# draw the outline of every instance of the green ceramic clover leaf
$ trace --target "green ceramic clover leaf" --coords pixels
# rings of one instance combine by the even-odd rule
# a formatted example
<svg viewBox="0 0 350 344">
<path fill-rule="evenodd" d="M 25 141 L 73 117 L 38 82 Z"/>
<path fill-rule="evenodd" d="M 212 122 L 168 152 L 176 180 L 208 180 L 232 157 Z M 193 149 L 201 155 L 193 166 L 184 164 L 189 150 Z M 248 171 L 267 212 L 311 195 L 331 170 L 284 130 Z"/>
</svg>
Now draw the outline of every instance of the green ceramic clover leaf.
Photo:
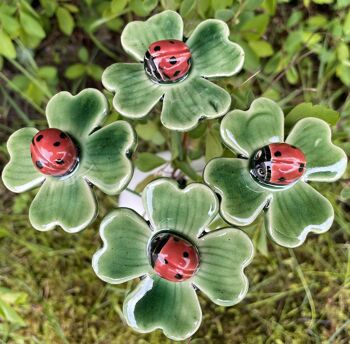
<svg viewBox="0 0 350 344">
<path fill-rule="evenodd" d="M 117 63 L 107 68 L 104 72 L 102 78 L 103 85 L 109 90 L 115 93 L 113 104 L 117 111 L 129 118 L 140 118 L 146 116 L 164 95 L 164 99 L 161 120 L 164 126 L 172 130 L 187 131 L 195 127 L 200 119 L 220 117 L 228 111 L 231 101 L 231 97 L 226 91 L 204 78 L 228 76 L 234 75 L 242 68 L 244 60 L 244 53 L 241 47 L 229 40 L 229 30 L 226 24 L 219 20 L 206 20 L 196 28 L 186 43 L 192 53 L 192 65 L 187 78 L 178 82 L 169 84 L 162 84 L 151 81 L 144 70 L 143 64 Z M 124 50 L 134 57 L 138 62 L 142 62 L 145 54 L 150 44 L 157 41 L 167 39 L 182 40 L 183 32 L 183 23 L 181 17 L 174 11 L 165 11 L 150 18 L 144 22 L 137 21 L 128 24 L 122 33 L 121 40 Z"/>
<path fill-rule="evenodd" d="M 31 128 L 23 128 L 13 134 L 8 141 L 8 148 L 10 156 L 10 161 L 4 169 L 2 178 L 6 187 L 15 192 L 22 192 L 43 184 L 32 203 L 29 210 L 29 217 L 32 224 L 36 229 L 43 231 L 52 229 L 56 226 L 60 226 L 66 231 L 71 233 L 79 231 L 86 227 L 95 217 L 97 213 L 97 205 L 90 184 L 94 184 L 104 192 L 113 195 L 118 193 L 125 188 L 133 173 L 133 169 L 129 156 L 135 148 L 136 140 L 133 129 L 127 122 L 118 121 L 100 129 L 96 130 L 106 116 L 108 109 L 107 101 L 100 91 L 93 89 L 87 89 L 74 96 L 65 91 L 54 96 L 47 105 L 46 114 L 50 128 L 59 129 L 69 135 L 75 142 L 79 150 L 79 164 L 72 173 L 63 177 L 56 177 L 42 174 L 35 168 L 31 158 L 30 143 L 38 130 Z"/>
<path fill-rule="evenodd" d="M 36 128 L 22 128 L 11 135 L 7 143 L 9 153 L 11 158 L 8 164 L 3 168 L 2 178 L 6 187 L 13 192 L 21 193 L 40 185 L 46 178 L 34 167 L 31 157 L 29 147 L 33 137 L 38 131 Z"/>
<path fill-rule="evenodd" d="M 245 233 L 234 228 L 227 228 L 208 233 L 205 232 L 210 223 L 218 213 L 218 201 L 214 193 L 205 185 L 194 183 L 181 190 L 175 181 L 161 178 L 150 183 L 144 191 L 143 200 L 150 225 L 134 211 L 122 207 L 108 215 L 101 223 L 100 233 L 104 246 L 94 255 L 92 264 L 95 272 L 102 279 L 110 283 L 121 283 L 137 277 L 144 277 L 136 289 L 127 296 L 124 302 L 123 311 L 128 325 L 140 332 L 148 332 L 161 328 L 167 337 L 176 340 L 182 340 L 191 336 L 200 327 L 201 317 L 201 310 L 193 285 L 197 287 L 218 305 L 228 306 L 240 302 L 248 291 L 248 281 L 243 271 L 252 259 L 253 253 L 253 245 Z M 199 266 L 189 278 L 181 281 L 170 280 L 161 274 L 154 266 L 152 246 L 157 235 L 166 233 L 188 240 L 199 253 Z M 163 256 L 165 264 L 172 269 L 183 257 L 175 257 L 176 249 Z"/>
<path fill-rule="evenodd" d="M 222 197 L 220 211 L 223 217 L 230 223 L 237 225 L 247 225 L 253 222 L 264 208 L 267 232 L 276 243 L 288 247 L 296 247 L 303 243 L 310 232 L 322 233 L 328 230 L 332 225 L 334 214 L 332 206 L 328 200 L 305 182 L 309 180 L 322 181 L 332 181 L 340 178 L 346 169 L 347 159 L 345 153 L 331 142 L 331 132 L 329 127 L 324 121 L 314 118 L 306 118 L 298 122 L 287 138 L 286 142 L 304 153 L 306 160 L 306 171 L 299 180 L 284 187 L 269 187 L 256 181 L 250 173 L 249 161 L 257 150 L 272 143 L 280 143 L 284 141 L 283 126 L 283 113 L 277 104 L 270 100 L 261 98 L 254 101 L 248 111 L 235 110 L 226 115 L 221 124 L 221 136 L 227 146 L 242 155 L 243 159 L 217 158 L 209 162 L 204 171 L 204 180 L 209 185 Z"/>
</svg>

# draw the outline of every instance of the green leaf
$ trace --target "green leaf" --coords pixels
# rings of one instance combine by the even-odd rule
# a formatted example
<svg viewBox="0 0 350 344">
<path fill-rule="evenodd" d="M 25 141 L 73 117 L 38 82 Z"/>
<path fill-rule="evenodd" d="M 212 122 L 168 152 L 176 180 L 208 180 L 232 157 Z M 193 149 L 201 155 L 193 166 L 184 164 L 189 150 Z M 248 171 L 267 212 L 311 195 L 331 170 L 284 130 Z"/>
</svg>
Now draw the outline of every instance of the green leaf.
<svg viewBox="0 0 350 344">
<path fill-rule="evenodd" d="M 113 15 L 115 15 L 119 14 L 123 11 L 126 6 L 128 2 L 128 0 L 112 0 L 111 5 L 111 11 Z"/>
<path fill-rule="evenodd" d="M 131 10 L 132 10 L 136 15 L 144 17 L 144 16 L 148 16 L 153 9 L 157 6 L 158 2 L 158 0 L 131 0 L 130 5 Z"/>
<path fill-rule="evenodd" d="M 86 67 L 82 64 L 78 63 L 72 65 L 67 68 L 64 75 L 69 79 L 76 79 L 80 77 L 85 74 L 86 70 Z"/>
<path fill-rule="evenodd" d="M 135 162 L 136 167 L 143 172 L 147 172 L 152 170 L 166 163 L 166 160 L 154 154 L 146 152 L 144 152 L 138 154 L 136 159 Z"/>
<path fill-rule="evenodd" d="M 348 60 L 349 60 L 350 53 L 349 48 L 344 42 L 340 42 L 337 46 L 336 50 L 337 52 L 337 56 L 339 61 L 344 62 Z"/>
<path fill-rule="evenodd" d="M 0 298 L 0 317 L 11 323 L 16 324 L 20 326 L 25 326 L 25 322 L 24 321 L 12 307 Z"/>
<path fill-rule="evenodd" d="M 72 34 L 75 25 L 73 17 L 67 9 L 63 7 L 59 7 L 56 12 L 56 16 L 58 21 L 58 25 L 60 29 L 65 35 L 69 36 Z"/>
<path fill-rule="evenodd" d="M 273 48 L 269 42 L 261 40 L 257 40 L 259 41 L 249 41 L 249 44 L 250 46 L 256 54 L 257 56 L 262 58 L 271 56 L 274 53 Z"/>
<path fill-rule="evenodd" d="M 103 71 L 102 67 L 98 66 L 100 65 L 93 64 L 89 64 L 86 69 L 87 70 L 87 74 L 96 80 L 96 81 L 100 81 Z"/>
<path fill-rule="evenodd" d="M 343 188 L 341 192 L 340 197 L 342 201 L 348 201 L 350 198 L 350 186 L 347 186 Z"/>
<path fill-rule="evenodd" d="M 334 2 L 334 0 L 312 0 L 314 3 L 319 4 L 330 4 Z"/>
<path fill-rule="evenodd" d="M 220 9 L 215 12 L 215 18 L 227 22 L 233 18 L 234 14 L 235 13 L 231 10 L 227 9 Z"/>
<path fill-rule="evenodd" d="M 349 11 L 346 16 L 343 27 L 344 34 L 346 35 L 350 35 L 350 11 Z"/>
<path fill-rule="evenodd" d="M 206 162 L 216 157 L 220 157 L 223 153 L 223 148 L 221 142 L 220 134 L 219 129 L 214 128 L 216 129 L 211 130 L 207 133 L 205 143 L 206 141 L 205 152 L 205 158 Z"/>
<path fill-rule="evenodd" d="M 299 75 L 295 66 L 291 66 L 291 67 L 287 69 L 286 76 L 287 79 L 290 84 L 295 85 L 299 80 Z"/>
<path fill-rule="evenodd" d="M 42 27 L 38 20 L 31 15 L 23 11 L 20 11 L 20 20 L 21 26 L 26 33 L 30 36 L 33 36 L 42 39 L 46 36 L 45 32 Z"/>
<path fill-rule="evenodd" d="M 290 128 L 298 121 L 303 118 L 309 117 L 313 117 L 321 119 L 325 121 L 331 125 L 335 125 L 339 118 L 339 114 L 337 111 L 330 109 L 323 105 L 314 105 L 311 103 L 301 103 L 292 109 L 288 114 L 285 119 L 285 123 L 286 127 Z"/>
<path fill-rule="evenodd" d="M 15 18 L 5 14 L 5 13 L 0 12 L 0 21 L 4 30 L 8 33 L 11 38 L 14 38 L 18 36 L 20 31 L 20 27 L 19 22 Z"/>
<path fill-rule="evenodd" d="M 52 80 L 56 78 L 57 76 L 57 68 L 53 66 L 43 66 L 38 69 L 38 76 L 46 80 Z"/>
<path fill-rule="evenodd" d="M 275 15 L 276 10 L 277 6 L 277 0 L 265 0 L 263 6 L 263 7 L 267 9 L 268 13 L 271 15 Z"/>
<path fill-rule="evenodd" d="M 58 5 L 56 0 L 40 0 L 40 3 L 41 5 L 44 9 L 48 17 L 49 15 L 49 17 L 53 16 L 56 10 Z"/>
<path fill-rule="evenodd" d="M 86 63 L 88 62 L 89 58 L 89 53 L 86 47 L 84 47 L 84 46 L 80 48 L 78 52 L 78 56 L 81 62 Z"/>
<path fill-rule="evenodd" d="M 260 15 L 254 16 L 248 20 L 242 25 L 241 30 L 242 34 L 248 41 L 253 40 L 258 40 L 265 32 L 267 28 L 269 21 L 269 16 L 266 14 L 262 14 Z"/>
<path fill-rule="evenodd" d="M 0 30 L 0 55 L 2 55 L 8 58 L 13 59 L 16 57 L 16 51 L 14 46 L 13 43 L 8 35 L 2 30 Z"/>
<path fill-rule="evenodd" d="M 161 0 L 161 4 L 165 11 L 166 10 L 171 10 L 176 11 L 178 8 L 181 0 Z"/>
<path fill-rule="evenodd" d="M 196 3 L 196 1 L 190 0 L 184 0 L 181 5 L 180 8 L 180 14 L 182 17 L 186 17 L 187 16 L 192 12 L 195 7 Z"/>
<path fill-rule="evenodd" d="M 146 141 L 150 141 L 157 145 L 161 145 L 165 143 L 165 139 L 164 137 L 155 123 L 151 121 L 150 121 L 145 124 L 137 124 L 135 130 L 136 128 L 137 135 L 142 139 Z"/>
<path fill-rule="evenodd" d="M 339 64 L 336 69 L 336 74 L 341 81 L 347 86 L 350 87 L 350 66 L 347 66 L 343 64 Z"/>
<path fill-rule="evenodd" d="M 206 18 L 206 14 L 210 7 L 210 0 L 197 0 L 197 11 L 198 13 L 203 19 Z"/>
</svg>

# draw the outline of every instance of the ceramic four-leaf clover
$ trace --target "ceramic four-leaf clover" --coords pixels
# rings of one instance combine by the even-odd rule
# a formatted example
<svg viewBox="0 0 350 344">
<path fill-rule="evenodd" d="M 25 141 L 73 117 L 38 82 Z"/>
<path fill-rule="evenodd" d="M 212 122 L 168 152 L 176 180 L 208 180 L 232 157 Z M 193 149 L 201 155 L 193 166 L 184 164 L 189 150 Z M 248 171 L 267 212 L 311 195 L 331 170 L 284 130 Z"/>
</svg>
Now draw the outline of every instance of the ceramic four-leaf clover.
<svg viewBox="0 0 350 344">
<path fill-rule="evenodd" d="M 183 23 L 180 15 L 172 11 L 163 11 L 144 22 L 138 21 L 129 23 L 122 32 L 121 41 L 124 50 L 141 63 L 117 63 L 112 65 L 105 70 L 102 77 L 103 85 L 109 90 L 116 93 L 113 103 L 117 111 L 129 118 L 140 118 L 149 113 L 159 100 L 164 96 L 161 120 L 164 126 L 172 130 L 187 131 L 196 126 L 199 120 L 206 118 L 214 118 L 224 115 L 229 109 L 232 97 L 223 89 L 206 79 L 214 77 L 231 76 L 239 72 L 243 65 L 244 59 L 244 53 L 241 47 L 228 39 L 229 33 L 229 27 L 223 21 L 212 19 L 204 21 L 198 25 L 188 40 L 183 43 Z"/>
<path fill-rule="evenodd" d="M 184 189 L 180 189 L 175 181 L 163 178 L 149 183 L 143 194 L 143 201 L 150 224 L 129 208 L 121 208 L 109 214 L 101 223 L 100 234 L 105 246 L 93 256 L 93 267 L 97 275 L 106 282 L 117 284 L 139 277 L 143 278 L 138 287 L 127 296 L 124 302 L 123 310 L 127 323 L 139 332 L 150 332 L 160 327 L 168 337 L 177 340 L 188 338 L 198 329 L 201 321 L 201 310 L 196 293 L 195 286 L 208 296 L 214 303 L 224 306 L 234 305 L 243 299 L 248 289 L 248 281 L 243 271 L 252 259 L 253 253 L 253 244 L 244 232 L 234 228 L 221 229 L 208 233 L 204 231 L 218 212 L 218 201 L 214 192 L 206 185 L 195 183 L 191 184 Z"/>
<path fill-rule="evenodd" d="M 239 154 L 242 158 L 216 158 L 209 162 L 204 171 L 204 179 L 222 198 L 220 213 L 230 223 L 237 225 L 247 225 L 253 222 L 264 208 L 267 232 L 276 243 L 288 247 L 295 247 L 303 244 L 309 232 L 322 233 L 330 229 L 334 216 L 334 212 L 331 203 L 307 183 L 307 181 L 334 181 L 340 178 L 346 169 L 347 161 L 346 154 L 331 142 L 331 131 L 326 122 L 316 118 L 306 118 L 299 121 L 294 127 L 284 142 L 284 115 L 279 106 L 269 99 L 261 98 L 255 100 L 248 111 L 235 110 L 226 115 L 221 124 L 221 136 L 226 145 Z"/>
<path fill-rule="evenodd" d="M 133 170 L 132 164 L 129 158 L 136 145 L 136 138 L 132 128 L 126 121 L 117 121 L 101 129 L 96 130 L 108 113 L 108 104 L 102 93 L 94 89 L 87 89 L 74 96 L 67 92 L 61 92 L 55 95 L 49 102 L 46 109 L 47 120 L 50 128 L 40 131 L 34 128 L 23 128 L 12 134 L 8 141 L 8 149 L 10 156 L 10 160 L 3 170 L 2 177 L 5 186 L 13 192 L 23 192 L 41 185 L 40 189 L 30 206 L 29 213 L 30 223 L 37 229 L 43 231 L 49 230 L 59 225 L 66 231 L 71 233 L 79 231 L 86 227 L 96 216 L 97 210 L 95 198 L 91 189 L 93 184 L 106 193 L 112 195 L 119 193 L 127 184 L 132 176 Z"/>
</svg>

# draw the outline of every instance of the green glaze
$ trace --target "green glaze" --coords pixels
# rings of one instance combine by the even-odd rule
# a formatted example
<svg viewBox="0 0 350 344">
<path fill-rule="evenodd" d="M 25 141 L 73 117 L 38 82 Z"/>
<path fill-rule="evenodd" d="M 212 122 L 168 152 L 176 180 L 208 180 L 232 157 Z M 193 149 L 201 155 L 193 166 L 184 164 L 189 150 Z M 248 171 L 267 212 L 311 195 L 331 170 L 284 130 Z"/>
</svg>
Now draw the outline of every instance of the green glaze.
<svg viewBox="0 0 350 344">
<path fill-rule="evenodd" d="M 69 134 L 77 144 L 79 149 L 79 163 L 77 167 L 70 175 L 60 178 L 44 175 L 35 169 L 30 156 L 30 143 L 37 130 L 33 128 L 23 128 L 12 135 L 8 142 L 10 161 L 4 169 L 2 176 L 5 185 L 11 190 L 17 192 L 22 192 L 43 184 L 32 204 L 29 211 L 29 217 L 32 224 L 37 230 L 45 231 L 60 225 L 65 231 L 72 233 L 79 231 L 86 227 L 95 217 L 97 212 L 96 202 L 89 183 L 94 184 L 107 194 L 114 195 L 122 191 L 128 183 L 133 173 L 133 168 L 129 158 L 136 145 L 136 139 L 133 129 L 127 122 L 119 121 L 98 130 L 94 130 L 100 125 L 108 111 L 107 101 L 100 91 L 93 89 L 87 89 L 74 96 L 66 92 L 57 93 L 49 102 L 46 111 L 46 115 L 50 126 L 61 130 Z"/>
<path fill-rule="evenodd" d="M 107 68 L 102 75 L 102 83 L 109 90 L 115 93 L 113 104 L 117 111 L 124 116 L 135 119 L 140 118 L 148 114 L 164 94 L 164 100 L 161 119 L 164 126 L 172 130 L 187 131 L 195 127 L 200 119 L 209 118 L 215 118 L 223 115 L 228 111 L 231 101 L 230 95 L 223 89 L 202 77 L 213 77 L 230 76 L 237 73 L 243 67 L 244 55 L 242 48 L 229 40 L 229 29 L 224 22 L 217 20 L 206 20 L 197 27 L 187 42 L 191 50 L 192 56 L 192 65 L 189 75 L 186 79 L 173 84 L 158 84 L 150 80 L 144 70 L 143 65 L 139 63 L 135 64 L 117 63 Z M 143 22 L 138 21 L 130 23 L 125 27 L 121 38 L 124 49 L 139 61 L 143 61 L 144 56 L 150 44 L 156 41 L 164 39 L 175 39 L 182 40 L 183 23 L 181 17 L 174 11 L 164 11 Z"/>
<path fill-rule="evenodd" d="M 20 193 L 31 189 L 41 184 L 46 179 L 33 165 L 30 153 L 30 144 L 34 135 L 39 131 L 34 128 L 22 128 L 11 135 L 8 140 L 7 145 L 10 156 L 10 161 L 4 168 L 2 175 L 2 179 L 6 187 L 13 192 Z"/>
<path fill-rule="evenodd" d="M 161 121 L 164 126 L 171 129 L 180 131 L 184 129 L 189 130 L 197 126 L 199 120 L 205 118 L 210 119 L 222 116 L 229 110 L 231 99 L 230 95 L 222 88 L 207 80 L 202 78 L 191 77 L 183 82 L 169 86 L 165 93 L 163 108 L 161 115 Z"/>
<path fill-rule="evenodd" d="M 284 142 L 284 117 L 281 108 L 274 102 L 266 98 L 260 98 L 253 101 L 249 110 L 245 111 L 239 110 L 232 111 L 223 118 L 220 129 L 222 139 L 227 146 L 243 156 L 248 157 L 258 149 L 271 143 L 280 142 Z"/>
<path fill-rule="evenodd" d="M 333 181 L 340 178 L 345 171 L 347 160 L 345 153 L 331 142 L 331 132 L 329 127 L 324 121 L 314 118 L 306 118 L 297 123 L 287 138 L 286 142 L 302 150 L 306 157 L 306 171 L 299 181 L 284 187 L 267 187 L 254 180 L 249 171 L 249 159 L 256 150 L 271 143 L 284 141 L 283 129 L 284 123 L 283 113 L 279 106 L 271 100 L 261 98 L 254 101 L 247 111 L 235 110 L 225 116 L 221 123 L 221 136 L 228 147 L 247 158 L 245 159 L 220 158 L 209 161 L 204 172 L 204 180 L 210 186 L 221 196 L 222 200 L 220 207 L 221 214 L 226 221 L 235 225 L 250 225 L 261 212 L 265 211 L 266 225 L 269 235 L 277 244 L 287 247 L 296 247 L 303 243 L 310 232 L 319 233 L 325 232 L 331 227 L 334 215 L 332 207 L 328 200 L 305 182 L 309 180 L 320 181 Z"/>
<path fill-rule="evenodd" d="M 142 276 L 151 269 L 147 255 L 147 245 L 151 232 L 147 223 L 138 215 L 130 209 L 121 208 L 112 212 L 104 218 L 100 226 L 100 235 L 104 243 L 104 247 L 94 255 L 92 264 L 95 272 L 101 279 L 109 283 L 122 283 L 131 279 Z"/>
<path fill-rule="evenodd" d="M 123 311 L 128 324 L 139 332 L 150 332 L 158 328 L 163 330 L 164 334 L 168 337 L 174 340 L 183 340 L 191 336 L 199 328 L 202 317 L 200 305 L 194 289 L 188 282 L 176 283 L 172 283 L 154 274 L 145 278 L 132 293 L 127 296 L 124 302 Z"/>
<path fill-rule="evenodd" d="M 102 81 L 105 88 L 112 92 L 117 93 L 113 99 L 113 105 L 117 111 L 127 117 L 134 118 L 140 118 L 145 116 L 157 103 L 163 95 L 164 93 L 162 86 L 151 81 L 147 76 L 144 70 L 143 64 L 117 63 L 108 67 L 103 74 Z"/>
<path fill-rule="evenodd" d="M 74 96 L 67 92 L 61 92 L 52 97 L 48 103 L 46 109 L 46 115 L 49 128 L 56 128 L 66 132 L 74 138 L 80 141 L 86 138 L 91 132 L 95 128 L 100 125 L 106 116 L 108 111 L 108 104 L 106 99 L 102 93 L 95 89 L 86 89 Z"/>
<path fill-rule="evenodd" d="M 127 24 L 122 33 L 121 40 L 122 45 L 125 51 L 139 61 L 143 61 L 144 56 L 150 44 L 156 41 L 167 39 L 173 39 L 182 40 L 183 36 L 183 22 L 181 17 L 178 13 L 168 10 L 153 16 L 144 22 L 140 21 L 135 21 Z"/>
<path fill-rule="evenodd" d="M 214 193 L 207 186 L 197 183 L 190 184 L 183 190 L 179 189 L 176 182 L 165 178 L 161 178 L 149 184 L 145 189 L 143 195 L 143 199 L 146 212 L 152 226 L 156 230 L 169 230 L 180 233 L 193 240 L 208 226 L 218 212 L 218 201 Z"/>
<path fill-rule="evenodd" d="M 32 202 L 29 211 L 29 218 L 32 226 L 38 230 L 43 231 L 50 230 L 57 226 L 61 226 L 66 232 L 73 233 L 80 231 L 89 225 L 95 217 L 97 211 L 95 199 L 88 184 L 81 178 L 73 177 L 68 179 L 64 182 L 54 178 L 47 178 Z"/>
<path fill-rule="evenodd" d="M 220 206 L 221 214 L 229 223 L 233 223 L 240 226 L 252 223 L 261 212 L 271 197 L 271 193 L 254 181 L 249 172 L 248 161 L 242 159 L 218 158 L 210 161 L 207 165 L 204 172 L 204 181 L 216 191 L 220 195 L 222 200 Z"/>
<path fill-rule="evenodd" d="M 238 229 L 228 228 L 205 234 L 210 223 L 218 213 L 218 201 L 212 190 L 203 184 L 194 183 L 181 190 L 173 180 L 162 178 L 150 183 L 144 191 L 143 200 L 152 231 L 142 217 L 129 209 L 121 208 L 108 215 L 101 223 L 100 233 L 104 246 L 94 255 L 92 264 L 97 276 L 110 283 L 121 283 L 137 277 L 144 277 L 136 289 L 126 297 L 123 308 L 124 315 L 128 324 L 139 332 L 148 332 L 161 328 L 167 337 L 176 340 L 183 340 L 190 337 L 200 326 L 201 318 L 201 310 L 193 284 L 197 286 L 214 302 L 219 305 L 230 306 L 242 300 L 247 291 L 248 283 L 243 271 L 252 259 L 253 246 L 248 236 Z M 177 235 L 188 238 L 198 251 L 200 259 L 198 269 L 193 276 L 183 282 L 173 282 L 162 278 L 152 268 L 148 250 L 154 234 L 165 229 Z"/>
<path fill-rule="evenodd" d="M 135 148 L 135 134 L 130 124 L 124 121 L 117 121 L 91 134 L 86 141 L 85 146 L 85 155 L 82 161 L 82 167 L 81 172 L 89 182 L 95 185 L 105 193 L 111 195 L 115 195 L 122 191 L 129 182 L 132 176 L 133 166 L 130 160 L 127 156 L 128 153 L 132 153 Z"/>
<path fill-rule="evenodd" d="M 239 45 L 230 41 L 229 38 L 230 32 L 228 26 L 223 21 L 212 19 L 204 21 L 198 25 L 186 43 L 189 47 L 192 54 L 193 62 L 193 66 L 198 74 L 208 78 L 234 75 L 240 71 L 243 65 L 244 59 L 244 51 Z"/>
<path fill-rule="evenodd" d="M 331 182 L 337 180 L 344 174 L 347 164 L 347 157 L 344 151 L 331 142 L 331 131 L 329 126 L 322 120 L 315 118 L 306 118 L 301 120 L 296 124 L 286 140 L 287 143 L 294 145 L 301 149 L 306 156 L 307 164 L 307 171 L 305 177 L 306 180 L 315 181 L 324 181 Z"/>
<path fill-rule="evenodd" d="M 267 232 L 273 240 L 283 246 L 292 247 L 300 246 L 305 240 L 307 235 L 311 232 L 318 233 L 324 233 L 331 227 L 334 216 L 334 212 L 331 203 L 323 196 L 309 185 L 300 180 L 297 184 L 283 192 L 276 192 L 273 196 L 272 201 L 266 213 Z"/>
<path fill-rule="evenodd" d="M 201 264 L 198 272 L 193 279 L 193 283 L 215 303 L 222 306 L 231 306 L 241 301 L 245 296 L 248 290 L 248 280 L 243 271 L 253 258 L 254 250 L 252 243 L 248 236 L 244 232 L 231 228 L 226 229 L 219 229 L 208 234 L 199 239 L 198 248 L 201 258 Z"/>
</svg>

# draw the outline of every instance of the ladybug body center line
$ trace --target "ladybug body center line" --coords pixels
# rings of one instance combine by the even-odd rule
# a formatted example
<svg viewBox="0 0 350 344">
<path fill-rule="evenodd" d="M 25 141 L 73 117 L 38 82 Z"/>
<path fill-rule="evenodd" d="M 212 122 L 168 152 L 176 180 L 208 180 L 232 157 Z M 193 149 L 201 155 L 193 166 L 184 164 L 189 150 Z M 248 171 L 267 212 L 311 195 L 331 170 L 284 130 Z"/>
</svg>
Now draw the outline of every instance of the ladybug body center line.
<svg viewBox="0 0 350 344">
<path fill-rule="evenodd" d="M 253 178 L 262 184 L 279 187 L 290 185 L 300 179 L 304 173 L 306 168 L 306 159 L 302 151 L 297 147 L 284 143 L 274 143 L 263 147 L 256 152 L 254 154 L 250 160 L 250 172 Z"/>
<path fill-rule="evenodd" d="M 162 40 L 152 43 L 149 47 L 144 57 L 144 64 L 145 72 L 152 81 L 163 84 L 179 82 L 188 76 L 192 63 L 190 48 L 184 42 L 177 40 Z"/>
<path fill-rule="evenodd" d="M 173 282 L 180 282 L 188 279 L 195 274 L 199 266 L 199 254 L 195 246 L 185 239 L 177 235 L 166 232 L 160 232 L 154 236 L 151 240 L 149 248 L 149 253 L 151 264 L 154 270 L 160 277 Z"/>
<path fill-rule="evenodd" d="M 30 148 L 32 160 L 34 165 L 40 172 L 44 174 L 58 177 L 66 175 L 72 172 L 77 165 L 79 160 L 78 153 L 78 149 L 72 139 L 65 133 L 59 129 L 49 128 L 38 132 L 33 138 Z"/>
</svg>

